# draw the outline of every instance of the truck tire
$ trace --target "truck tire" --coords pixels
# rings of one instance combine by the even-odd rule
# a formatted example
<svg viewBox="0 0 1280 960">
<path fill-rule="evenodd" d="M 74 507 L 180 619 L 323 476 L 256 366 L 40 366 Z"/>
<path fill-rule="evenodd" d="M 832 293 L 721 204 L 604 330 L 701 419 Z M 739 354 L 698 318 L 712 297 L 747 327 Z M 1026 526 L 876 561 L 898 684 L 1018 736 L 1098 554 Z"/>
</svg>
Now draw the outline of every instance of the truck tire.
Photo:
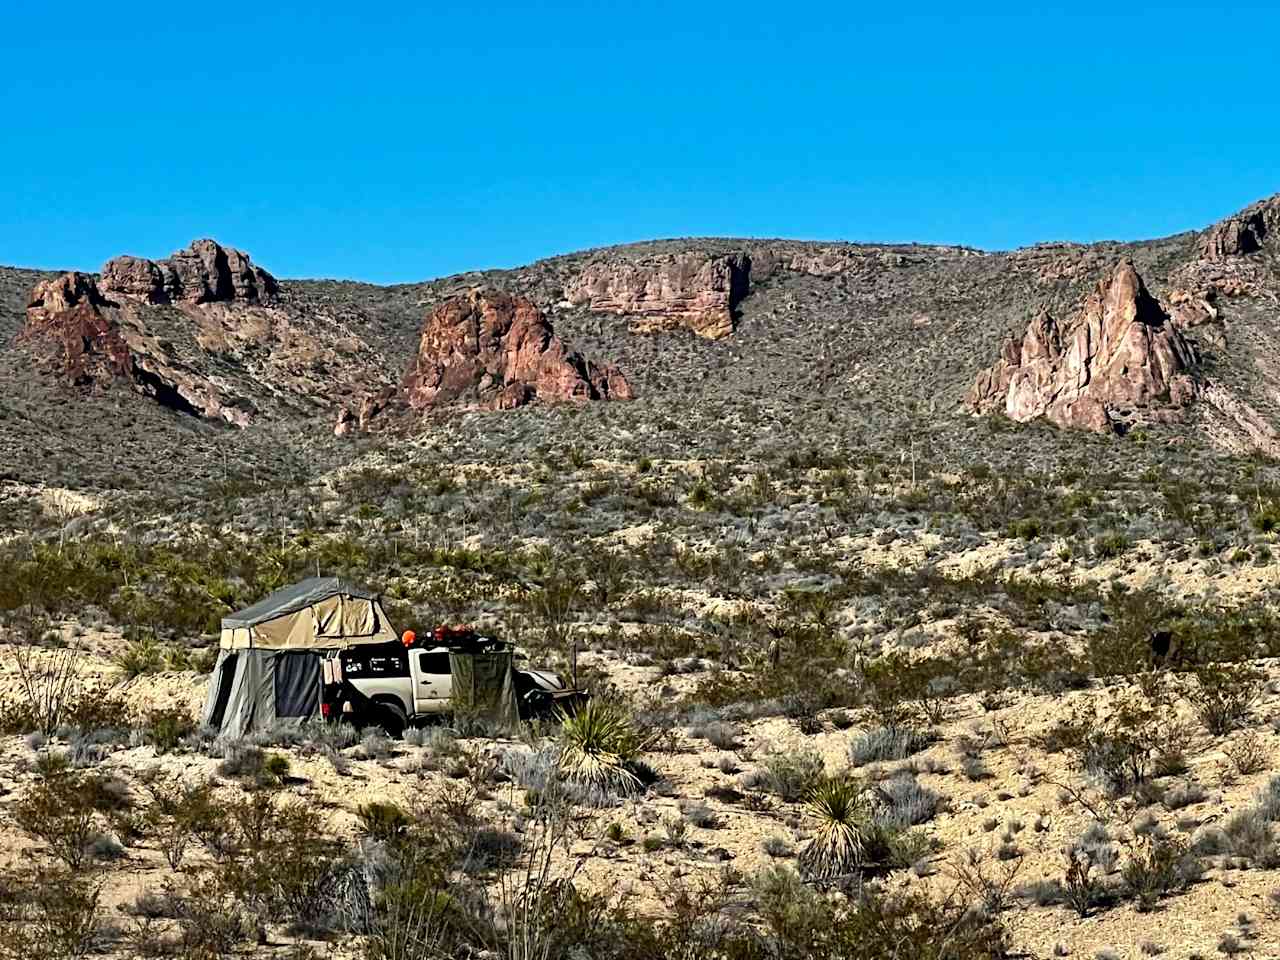
<svg viewBox="0 0 1280 960">
<path fill-rule="evenodd" d="M 375 700 L 374 705 L 374 720 L 393 740 L 401 737 L 407 725 L 407 715 L 403 707 L 399 702 L 392 700 Z"/>
</svg>

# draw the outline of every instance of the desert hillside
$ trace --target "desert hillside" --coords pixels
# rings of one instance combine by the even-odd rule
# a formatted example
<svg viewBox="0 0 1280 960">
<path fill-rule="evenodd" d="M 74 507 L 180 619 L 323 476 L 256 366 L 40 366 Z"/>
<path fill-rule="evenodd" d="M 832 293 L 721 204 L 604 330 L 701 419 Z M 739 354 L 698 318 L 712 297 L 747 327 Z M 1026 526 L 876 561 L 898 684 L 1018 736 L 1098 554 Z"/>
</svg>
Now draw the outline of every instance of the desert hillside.
<svg viewBox="0 0 1280 960">
<path fill-rule="evenodd" d="M 557 957 L 795 958 L 1280 956 L 1280 474 L 1274 462 L 1280 418 L 1280 196 L 1197 231 L 1143 243 L 1047 244 L 1001 254 L 956 247 L 711 239 L 668 240 L 570 254 L 522 267 L 397 286 L 277 278 L 242 252 L 205 239 L 156 262 L 122 255 L 94 274 L 0 269 L 0 924 L 0 956 Z M 322 723 L 228 739 L 198 725 L 222 617 L 317 571 L 377 589 L 397 629 L 469 621 L 516 642 L 532 663 L 568 674 L 574 649 L 593 712 L 499 733 L 458 717 L 387 735 Z"/>
</svg>

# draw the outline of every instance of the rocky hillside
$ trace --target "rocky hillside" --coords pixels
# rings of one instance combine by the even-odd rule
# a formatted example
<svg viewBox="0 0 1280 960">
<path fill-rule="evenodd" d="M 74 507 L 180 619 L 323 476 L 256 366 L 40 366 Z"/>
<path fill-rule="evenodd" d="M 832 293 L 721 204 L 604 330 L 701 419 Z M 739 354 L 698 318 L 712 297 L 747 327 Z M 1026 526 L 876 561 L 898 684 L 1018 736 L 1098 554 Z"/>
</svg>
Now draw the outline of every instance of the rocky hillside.
<svg viewBox="0 0 1280 960">
<path fill-rule="evenodd" d="M 1274 451 L 1280 382 L 1273 320 L 1280 287 L 1280 198 L 1272 197 L 1200 232 L 1142 243 L 1048 244 L 1002 254 L 952 247 L 688 239 L 629 245 L 558 257 L 520 268 L 389 287 L 329 281 L 278 281 L 241 252 L 202 240 L 162 261 L 116 257 L 97 275 L 46 276 L 10 268 L 0 272 L 0 361 L 10 474 L 43 476 L 70 436 L 72 460 L 94 450 L 128 472 L 171 469 L 154 451 L 182 449 L 182 470 L 213 475 L 232 452 L 268 449 L 307 459 L 345 456 L 326 436 L 377 427 L 411 435 L 424 429 L 422 417 L 374 416 L 415 407 L 437 417 L 464 409 L 518 406 L 536 398 L 544 409 L 534 422 L 547 425 L 559 401 L 639 395 L 630 415 L 642 422 L 699 410 L 719 424 L 756 412 L 788 422 L 813 415 L 840 430 L 965 432 L 973 410 L 1096 430 L 1142 430 L 1235 452 Z M 504 295 L 520 298 L 514 316 L 533 316 L 535 346 L 508 347 L 500 336 L 484 342 L 462 330 L 477 290 L 492 304 Z M 67 471 L 69 481 L 108 479 L 89 462 Z M 443 338 L 438 358 L 422 354 L 433 324 Z"/>
</svg>

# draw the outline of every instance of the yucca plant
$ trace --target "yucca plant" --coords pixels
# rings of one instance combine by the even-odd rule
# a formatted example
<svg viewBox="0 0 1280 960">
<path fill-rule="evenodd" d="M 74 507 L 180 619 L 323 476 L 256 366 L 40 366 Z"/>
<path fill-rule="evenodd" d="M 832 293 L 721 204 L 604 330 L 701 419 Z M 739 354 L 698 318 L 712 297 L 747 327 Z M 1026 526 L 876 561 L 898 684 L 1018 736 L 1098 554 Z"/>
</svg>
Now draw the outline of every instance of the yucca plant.
<svg viewBox="0 0 1280 960">
<path fill-rule="evenodd" d="M 620 705 L 603 701 L 591 701 L 572 716 L 560 714 L 560 742 L 559 771 L 570 781 L 584 786 L 622 793 L 634 791 L 642 782 L 635 769 L 636 761 L 643 747 L 630 717 Z"/>
<path fill-rule="evenodd" d="M 865 862 L 868 842 L 874 829 L 862 782 L 848 777 L 829 777 L 821 781 L 814 789 L 806 802 L 809 812 L 819 820 L 818 831 L 799 854 L 799 865 L 806 877 L 828 879 L 848 874 Z"/>
</svg>

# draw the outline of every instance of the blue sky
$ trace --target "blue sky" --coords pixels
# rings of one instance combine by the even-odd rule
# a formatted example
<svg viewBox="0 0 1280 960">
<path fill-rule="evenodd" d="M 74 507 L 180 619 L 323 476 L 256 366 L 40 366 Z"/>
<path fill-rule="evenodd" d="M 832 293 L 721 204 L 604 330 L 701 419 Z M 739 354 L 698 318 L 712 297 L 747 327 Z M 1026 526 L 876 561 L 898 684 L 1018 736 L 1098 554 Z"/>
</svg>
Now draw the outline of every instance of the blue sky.
<svg viewBox="0 0 1280 960">
<path fill-rule="evenodd" d="M 890 3 L 403 3 L 132 4 L 8 4 L 0 37 L 0 101 L 8 106 L 0 163 L 0 263 L 93 270 L 117 252 L 160 257 L 202 235 L 240 247 L 277 275 L 408 281 L 490 266 L 513 266 L 559 252 L 654 237 L 717 235 L 963 243 L 997 250 L 1050 239 L 1139 238 L 1199 227 L 1280 188 L 1280 89 L 1273 76 L 1280 10 L 1275 4 L 1018 4 Z"/>
</svg>

